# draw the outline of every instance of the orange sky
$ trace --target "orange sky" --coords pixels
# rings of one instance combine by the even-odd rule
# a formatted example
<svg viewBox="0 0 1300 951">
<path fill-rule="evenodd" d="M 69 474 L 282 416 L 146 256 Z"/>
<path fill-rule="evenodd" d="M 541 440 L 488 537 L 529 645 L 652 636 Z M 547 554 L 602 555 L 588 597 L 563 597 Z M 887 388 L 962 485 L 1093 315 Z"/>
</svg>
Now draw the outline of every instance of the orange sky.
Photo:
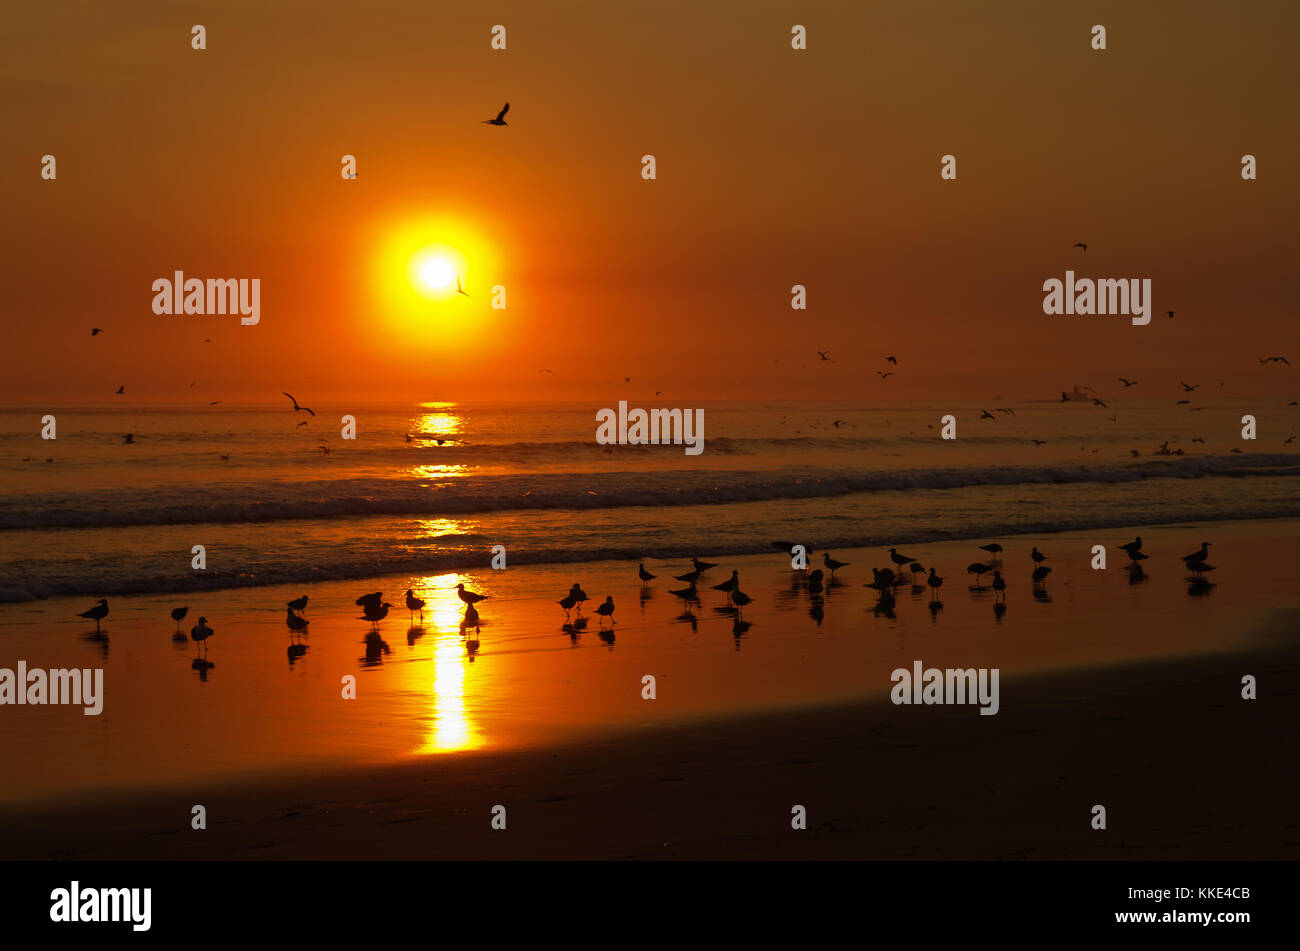
<svg viewBox="0 0 1300 951">
<path fill-rule="evenodd" d="M 1300 14 L 1296 3 L 955 3 L 602 3 L 435 4 L 409 1 L 27 3 L 12 10 L 0 45 L 5 338 L 0 402 L 106 400 L 120 383 L 137 400 L 274 400 L 284 388 L 306 399 L 635 399 L 661 389 L 676 406 L 713 398 L 1050 397 L 1067 385 L 1137 376 L 1155 397 L 1180 377 L 1228 383 L 1228 393 L 1300 396 L 1293 372 L 1256 359 L 1281 352 L 1300 364 L 1296 316 L 1300 77 L 1292 52 Z M 428 304 L 427 313 L 387 314 L 373 259 L 386 238 L 420 216 L 456 219 L 490 252 L 466 278 L 472 297 Z M 1144 329 L 1121 319 L 1044 317 L 1041 284 L 1070 268 L 1089 277 L 1151 277 L 1157 317 Z M 261 277 L 262 323 L 242 328 L 236 318 L 155 316 L 151 283 L 179 268 L 194 277 Z M 887 353 L 899 356 L 898 374 L 885 384 L 873 375 Z M 1258 156 L 1259 181 L 1240 180 L 1240 156 Z M 792 284 L 808 286 L 808 312 L 789 309 Z M 790 50 L 792 23 L 808 26 L 809 50 Z M 939 180 L 942 154 L 957 155 L 958 181 Z M 1090 49 L 1091 24 L 1108 26 L 1108 50 Z M 641 181 L 641 154 L 657 156 L 658 181 Z M 508 51 L 488 48 L 494 23 L 508 27 Z M 507 286 L 508 310 L 488 308 L 491 285 Z M 342 154 L 358 156 L 358 180 L 339 178 Z M 508 129 L 480 125 L 509 99 Z M 208 50 L 190 50 L 191 24 L 206 25 Z M 40 157 L 57 156 L 58 181 L 40 180 Z"/>
</svg>

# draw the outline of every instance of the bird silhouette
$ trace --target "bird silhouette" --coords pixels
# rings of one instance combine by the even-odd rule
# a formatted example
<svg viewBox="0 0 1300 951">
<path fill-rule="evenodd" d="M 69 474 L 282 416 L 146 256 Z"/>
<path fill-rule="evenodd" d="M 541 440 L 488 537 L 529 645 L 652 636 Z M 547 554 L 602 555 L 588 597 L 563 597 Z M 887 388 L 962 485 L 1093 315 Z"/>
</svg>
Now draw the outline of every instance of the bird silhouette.
<svg viewBox="0 0 1300 951">
<path fill-rule="evenodd" d="M 897 365 L 898 363 L 897 358 L 893 356 L 886 356 L 886 361 L 892 364 Z"/>
<path fill-rule="evenodd" d="M 1287 366 L 1291 365 L 1288 359 L 1283 356 L 1273 356 L 1260 359 L 1260 364 L 1264 365 L 1271 362 L 1276 362 L 1284 364 Z"/>
<path fill-rule="evenodd" d="M 309 622 L 296 614 L 291 606 L 286 606 L 286 617 L 285 621 L 286 625 L 293 634 L 298 634 L 304 630 L 309 626 Z"/>
<path fill-rule="evenodd" d="M 190 633 L 190 637 L 196 644 L 201 646 L 205 656 L 207 648 L 206 643 L 209 637 L 214 633 L 213 629 L 207 626 L 206 618 L 201 616 L 198 621 L 198 624 L 191 629 Z"/>
<path fill-rule="evenodd" d="M 465 604 L 470 605 L 489 598 L 490 596 L 480 594 L 467 590 L 462 582 L 456 586 L 458 596 Z"/>
<path fill-rule="evenodd" d="M 1124 378 L 1117 378 L 1119 382 L 1120 382 L 1127 388 L 1137 384 L 1138 381 L 1131 381 Z"/>
<path fill-rule="evenodd" d="M 1071 247 L 1077 247 L 1081 249 L 1086 252 L 1088 245 L 1083 242 L 1077 242 Z"/>
<path fill-rule="evenodd" d="M 100 599 L 98 603 L 88 610 L 79 614 L 80 618 L 92 619 L 96 621 L 96 633 L 100 632 L 100 621 L 109 614 L 108 602 L 104 599 Z"/>
<path fill-rule="evenodd" d="M 510 103 L 507 101 L 498 114 L 494 119 L 482 120 L 482 124 L 491 124 L 495 126 L 504 126 L 508 125 L 504 118 L 510 107 Z"/>
<path fill-rule="evenodd" d="M 1180 380 L 1180 384 L 1183 388 L 1185 392 L 1193 392 L 1200 387 L 1200 384 L 1190 385 Z"/>
<path fill-rule="evenodd" d="M 296 412 L 303 411 L 314 417 L 316 415 L 313 409 L 303 406 L 301 406 L 296 399 L 289 393 L 282 391 L 283 395 L 291 399 L 293 406 L 293 410 Z"/>
<path fill-rule="evenodd" d="M 176 623 L 176 630 L 180 632 L 180 623 L 186 616 L 188 612 L 188 606 L 171 609 L 170 615 Z"/>
<path fill-rule="evenodd" d="M 124 444 L 134 444 L 134 433 L 128 433 L 123 436 Z"/>
<path fill-rule="evenodd" d="M 656 576 L 646 570 L 643 563 L 640 563 L 638 570 L 638 577 L 643 585 L 647 584 L 650 580 L 654 579 Z"/>
<path fill-rule="evenodd" d="M 877 370 L 876 374 L 881 377 L 882 380 L 886 379 L 891 376 L 894 375 L 893 371 L 888 372 L 884 372 Z"/>
<path fill-rule="evenodd" d="M 124 385 L 120 385 L 118 389 L 115 391 L 116 395 L 124 395 Z"/>
<path fill-rule="evenodd" d="M 613 626 L 613 616 L 615 607 L 612 596 L 607 596 L 606 600 L 596 609 L 596 613 L 601 617 L 600 623 L 603 627 L 604 618 L 608 618 Z"/>
<path fill-rule="evenodd" d="M 463 296 L 470 297 L 463 289 L 460 276 L 457 274 L 457 285 L 456 292 Z"/>
<path fill-rule="evenodd" d="M 103 329 L 97 328 L 92 328 L 91 335 L 95 336 L 103 332 Z"/>
<path fill-rule="evenodd" d="M 1099 398 L 1093 398 L 1093 404 L 1102 408 L 1108 408 L 1107 404 Z"/>
<path fill-rule="evenodd" d="M 828 356 L 829 351 L 825 351 L 817 350 L 818 353 L 821 360 L 827 362 L 836 362 Z"/>
<path fill-rule="evenodd" d="M 728 601 L 731 601 L 733 593 L 738 589 L 738 570 L 733 570 L 731 578 L 721 583 L 712 586 L 713 590 L 721 591 L 728 595 Z"/>
<path fill-rule="evenodd" d="M 988 419 L 996 422 L 996 418 L 990 412 L 986 410 L 982 410 L 980 415 L 977 419 Z"/>
<path fill-rule="evenodd" d="M 832 575 L 840 568 L 847 567 L 850 563 L 839 561 L 832 558 L 829 553 L 824 552 L 823 557 L 824 563 L 827 569 L 829 569 Z"/>
<path fill-rule="evenodd" d="M 415 596 L 412 589 L 408 588 L 405 593 L 405 603 L 411 613 L 412 620 L 416 611 L 420 612 L 421 620 L 423 619 L 423 611 L 426 601 Z"/>
<path fill-rule="evenodd" d="M 286 602 L 287 606 L 297 611 L 301 611 L 305 610 L 309 599 L 307 594 L 293 600 Z"/>
</svg>

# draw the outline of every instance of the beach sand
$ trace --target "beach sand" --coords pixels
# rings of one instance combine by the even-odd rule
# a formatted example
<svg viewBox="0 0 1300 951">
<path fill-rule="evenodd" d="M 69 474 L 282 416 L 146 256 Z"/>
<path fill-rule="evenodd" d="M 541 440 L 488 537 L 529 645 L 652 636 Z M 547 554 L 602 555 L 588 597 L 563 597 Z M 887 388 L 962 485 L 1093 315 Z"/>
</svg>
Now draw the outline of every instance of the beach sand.
<svg viewBox="0 0 1300 951">
<path fill-rule="evenodd" d="M 655 596 L 640 602 L 628 564 L 513 569 L 464 578 L 471 588 L 488 591 L 478 654 L 471 662 L 455 623 L 457 604 L 439 600 L 422 636 L 407 643 L 405 611 L 382 628 L 391 650 L 374 664 L 359 656 L 364 629 L 344 597 L 381 587 L 398 604 L 404 580 L 312 586 L 310 651 L 288 666 L 281 616 L 265 605 L 300 593 L 258 588 L 224 593 L 205 682 L 191 668 L 192 644 L 173 646 L 159 599 L 119 599 L 110 620 L 107 712 L 96 719 L 68 709 L 7 707 L 48 730 L 7 728 L 7 774 L 25 776 L 0 809 L 4 858 L 447 858 L 1294 858 L 1300 841 L 1288 738 L 1300 722 L 1294 579 L 1300 546 L 1294 521 L 1191 525 L 1005 539 L 1009 609 L 998 617 L 991 591 L 972 591 L 964 567 L 982 553 L 970 540 L 903 548 L 945 576 L 941 609 L 931 610 L 929 592 L 900 587 L 894 619 L 874 613 L 869 567 L 889 564 L 882 552 L 836 552 L 853 565 L 822 601 L 823 618 L 777 555 L 734 559 L 752 603 L 741 636 L 710 590 L 692 626 L 657 578 Z M 1001 711 L 982 717 L 975 706 L 895 706 L 887 701 L 891 671 L 916 660 L 937 667 L 998 667 Z M 33 665 L 104 649 L 48 619 L 67 607 L 54 601 L 6 609 L 5 644 Z M 559 630 L 564 615 L 553 603 L 575 573 L 596 602 L 609 592 L 620 606 L 613 642 L 598 637 L 595 619 L 576 639 Z M 1215 587 L 1195 590 L 1177 556 L 1212 540 Z M 1115 544 L 1143 534 L 1149 578 L 1130 585 Z M 1037 598 L 1030 594 L 1028 548 L 1037 543 L 1056 568 Z M 1094 543 L 1111 546 L 1107 571 L 1088 567 Z M 338 699 L 343 674 L 357 674 L 358 700 Z M 1108 830 L 1090 829 L 1092 805 L 1108 807 Z M 1241 677 L 1258 678 L 1259 700 L 1241 700 Z M 808 830 L 789 827 L 794 805 L 808 807 Z M 207 830 L 189 829 L 195 803 L 208 810 Z M 657 700 L 641 699 L 643 675 L 657 676 Z M 497 803 L 508 810 L 505 832 L 489 827 Z"/>
</svg>

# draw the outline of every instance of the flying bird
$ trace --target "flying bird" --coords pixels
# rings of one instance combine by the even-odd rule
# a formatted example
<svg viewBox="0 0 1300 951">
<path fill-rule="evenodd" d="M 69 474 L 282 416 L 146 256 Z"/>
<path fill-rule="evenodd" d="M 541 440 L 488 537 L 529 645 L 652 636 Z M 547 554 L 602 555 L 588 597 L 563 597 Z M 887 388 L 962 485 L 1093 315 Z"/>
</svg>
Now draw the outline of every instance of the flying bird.
<svg viewBox="0 0 1300 951">
<path fill-rule="evenodd" d="M 296 412 L 303 411 L 314 417 L 316 415 L 313 410 L 305 406 L 300 406 L 296 398 L 286 392 L 282 391 L 283 395 L 291 399 L 293 406 L 293 410 Z"/>
<path fill-rule="evenodd" d="M 827 362 L 836 362 L 828 356 L 829 351 L 823 351 L 817 350 L 818 353 L 821 360 Z"/>
<path fill-rule="evenodd" d="M 1284 356 L 1273 356 L 1260 359 L 1260 364 L 1264 365 L 1271 362 L 1280 362 L 1290 367 L 1290 361 Z"/>
<path fill-rule="evenodd" d="M 97 328 L 92 328 L 91 335 L 95 336 L 103 332 L 103 329 Z"/>
<path fill-rule="evenodd" d="M 1167 310 L 1167 316 L 1168 318 L 1172 318 L 1175 316 L 1175 312 L 1173 310 L 1169 310 L 1168 312 Z"/>
<path fill-rule="evenodd" d="M 1183 387 L 1184 391 L 1189 393 L 1194 391 L 1199 388 L 1200 384 L 1194 385 L 1190 385 L 1180 380 L 1180 385 Z"/>
<path fill-rule="evenodd" d="M 460 276 L 457 274 L 457 293 L 463 296 L 470 297 L 463 289 Z"/>
<path fill-rule="evenodd" d="M 504 126 L 508 125 L 504 118 L 511 106 L 507 101 L 498 114 L 494 119 L 482 120 L 482 124 L 491 124 L 495 126 Z"/>
<path fill-rule="evenodd" d="M 894 375 L 892 371 L 888 372 L 883 372 L 878 370 L 874 372 L 876 372 L 878 376 L 880 376 L 882 380 L 886 379 L 891 376 Z"/>
<path fill-rule="evenodd" d="M 1076 247 L 1080 248 L 1086 252 L 1088 245 L 1083 242 L 1077 242 L 1071 247 Z"/>
<path fill-rule="evenodd" d="M 554 371 L 550 369 L 539 369 L 538 372 L 541 373 L 549 373 L 555 375 Z"/>
<path fill-rule="evenodd" d="M 1102 408 L 1108 408 L 1107 404 L 1099 398 L 1093 398 L 1093 404 Z"/>
<path fill-rule="evenodd" d="M 1136 385 L 1138 381 L 1131 381 L 1124 378 L 1117 378 L 1124 386 L 1126 388 Z"/>
<path fill-rule="evenodd" d="M 996 423 L 996 418 L 990 413 L 986 410 L 982 410 L 981 414 L 978 419 L 986 419 L 992 420 Z"/>
<path fill-rule="evenodd" d="M 886 356 L 886 361 L 892 364 L 897 365 L 898 363 L 897 358 L 893 356 Z"/>
<path fill-rule="evenodd" d="M 124 385 L 120 385 L 118 389 L 114 392 L 118 395 L 124 395 Z"/>
</svg>

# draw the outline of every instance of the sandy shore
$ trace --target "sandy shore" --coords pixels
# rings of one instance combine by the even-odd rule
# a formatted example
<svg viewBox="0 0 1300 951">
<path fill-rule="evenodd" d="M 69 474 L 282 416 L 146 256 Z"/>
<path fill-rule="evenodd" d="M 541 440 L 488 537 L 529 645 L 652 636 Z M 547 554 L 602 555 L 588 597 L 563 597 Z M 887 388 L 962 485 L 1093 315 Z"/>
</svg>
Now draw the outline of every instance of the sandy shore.
<svg viewBox="0 0 1300 951">
<path fill-rule="evenodd" d="M 942 568 L 941 608 L 924 587 L 901 586 L 894 611 L 881 612 L 863 581 L 889 558 L 876 550 L 836 553 L 854 564 L 818 597 L 777 556 L 736 558 L 712 572 L 720 582 L 736 566 L 753 600 L 740 631 L 721 594 L 707 589 L 689 618 L 663 578 L 641 595 L 626 563 L 532 568 L 468 578 L 471 587 L 493 592 L 473 655 L 460 633 L 453 578 L 424 579 L 437 598 L 419 630 L 403 615 L 382 625 L 388 651 L 372 656 L 350 601 L 363 583 L 313 585 L 309 651 L 286 660 L 282 589 L 248 589 L 224 594 L 205 676 L 192 669 L 193 644 L 176 643 L 161 598 L 118 599 L 109 638 L 92 643 L 59 601 L 10 608 L 0 632 L 7 657 L 52 666 L 104 663 L 108 697 L 101 718 L 68 708 L 6 707 L 1 724 L 7 785 L 0 798 L 4 858 L 408 858 L 836 857 L 840 858 L 1139 857 L 1237 858 L 1294 856 L 1300 837 L 1292 806 L 1297 790 L 1284 741 L 1298 726 L 1294 579 L 1300 545 L 1294 521 L 1146 527 L 1147 576 L 1132 584 L 1113 547 L 1129 533 L 1112 531 L 1006 539 L 1007 608 L 962 569 L 978 550 L 970 540 L 908 547 L 908 553 Z M 997 667 L 1001 672 L 1000 713 L 981 717 L 974 706 L 895 706 L 887 702 L 891 671 L 916 660 L 937 667 Z M 551 595 L 578 573 L 595 599 L 612 590 L 620 606 L 615 636 L 567 630 Z M 1198 588 L 1176 557 L 1211 536 L 1218 569 L 1213 587 Z M 1033 543 L 1049 552 L 1054 571 L 1041 587 L 1028 584 Z M 1116 564 L 1092 571 L 1088 553 L 1094 541 L 1110 545 Z M 1088 827 L 1094 803 L 1110 811 L 1106 833 Z M 1243 674 L 1259 679 L 1259 700 L 1239 699 Z M 356 675 L 358 700 L 340 700 L 340 678 Z M 794 805 L 808 807 L 808 830 L 789 829 Z M 656 701 L 639 695 L 646 672 L 659 678 Z M 189 829 L 194 804 L 207 808 L 208 829 Z M 490 809 L 507 808 L 507 830 L 490 829 Z M 395 593 L 411 581 L 388 577 L 373 585 Z"/>
<path fill-rule="evenodd" d="M 1300 855 L 1300 777 L 1292 767 L 1289 736 L 1300 721 L 1300 653 L 1294 638 L 1255 650 L 1165 663 L 1016 678 L 1003 682 L 1001 713 L 981 718 L 972 707 L 901 707 L 875 702 L 624 733 L 554 750 L 469 754 L 410 765 L 223 789 L 205 797 L 210 827 L 201 833 L 188 828 L 192 798 L 169 795 L 51 814 L 7 812 L 2 858 L 151 859 L 753 859 L 757 858 L 894 859 L 1293 859 Z M 1259 678 L 1259 700 L 1240 700 L 1240 678 L 1248 672 Z M 1088 823 L 1094 803 L 1108 807 L 1108 830 L 1094 832 Z M 490 829 L 490 809 L 499 803 L 507 809 L 507 830 Z M 790 830 L 791 807 L 807 806 L 808 830 Z"/>
</svg>

